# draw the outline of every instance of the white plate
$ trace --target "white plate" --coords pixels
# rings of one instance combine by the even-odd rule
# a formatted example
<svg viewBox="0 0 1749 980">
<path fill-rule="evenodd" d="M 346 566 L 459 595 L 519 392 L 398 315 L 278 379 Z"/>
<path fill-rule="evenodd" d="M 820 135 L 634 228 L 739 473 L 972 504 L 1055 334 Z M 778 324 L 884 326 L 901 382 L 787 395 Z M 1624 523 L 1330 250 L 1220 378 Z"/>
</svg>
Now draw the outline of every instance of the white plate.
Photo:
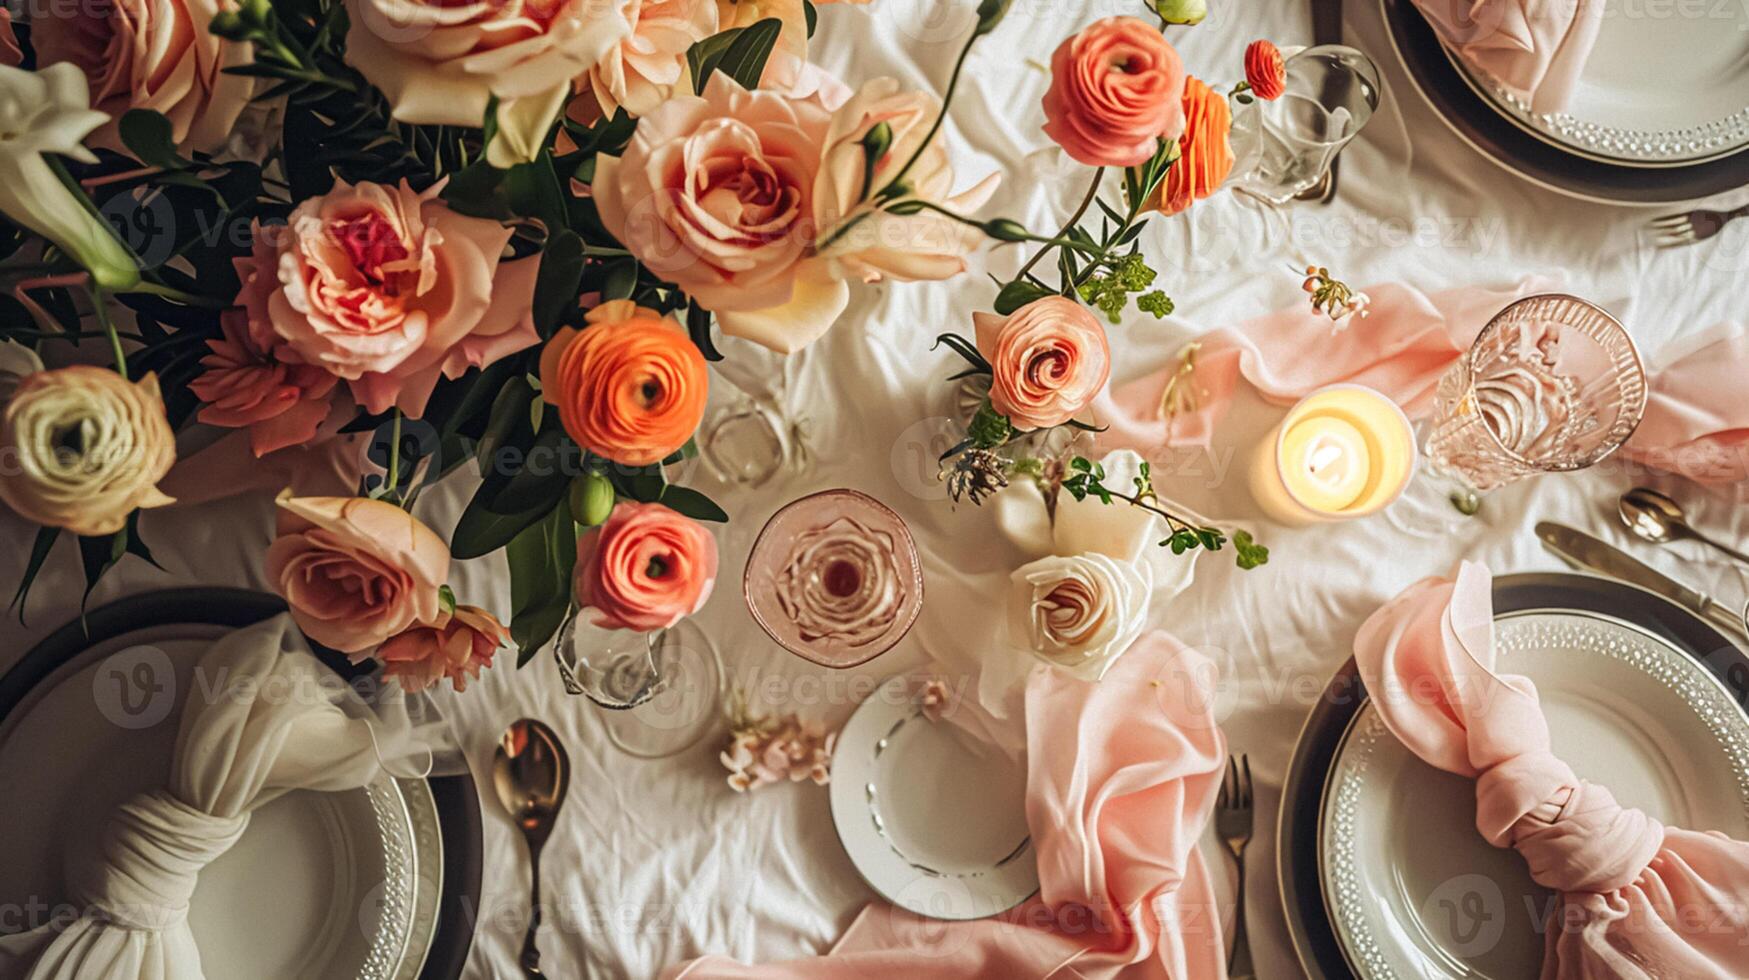
<svg viewBox="0 0 1749 980">
<path fill-rule="evenodd" d="M 832 815 L 840 838 L 863 879 L 889 902 L 926 917 L 959 920 L 988 917 L 1019 905 L 1038 890 L 1037 865 L 1025 817 L 1025 764 L 974 738 L 949 721 L 927 721 L 907 694 L 907 678 L 900 676 L 888 679 L 856 711 L 840 732 L 834 752 L 830 790 Z"/>
<path fill-rule="evenodd" d="M 1564 112 L 1539 114 L 1487 74 L 1472 67 L 1447 49 L 1461 75 L 1501 114 L 1532 135 L 1569 152 L 1603 162 L 1642 167 L 1682 166 L 1719 157 L 1749 146 L 1749 4 L 1703 0 L 1701 4 L 1612 3 L 1606 8 L 1595 44 Z"/>
<path fill-rule="evenodd" d="M 1532 882 L 1515 852 L 1490 846 L 1475 829 L 1474 782 L 1435 769 L 1411 755 L 1390 733 L 1369 702 L 1354 717 L 1330 771 L 1320 829 L 1320 859 L 1325 905 L 1351 967 L 1360 978 L 1535 977 L 1543 958 L 1543 937 L 1535 928 L 1553 895 Z M 1582 612 L 1532 612 L 1499 617 L 1497 624 L 1498 670 L 1528 676 L 1536 685 L 1550 725 L 1553 751 L 1582 777 L 1607 785 L 1623 805 L 1637 807 L 1667 824 L 1749 839 L 1749 718 L 1712 675 L 1685 653 L 1630 624 Z"/>
<path fill-rule="evenodd" d="M 409 980 L 418 976 L 434 933 L 441 889 L 441 844 L 434 800 L 425 782 L 382 777 L 360 790 L 338 793 L 294 792 L 257 809 L 239 842 L 204 870 L 190 904 L 189 921 L 208 977 L 304 977 Z M 199 683 L 192 667 L 226 629 L 214 626 L 180 625 L 140 631 L 91 647 L 34 688 L 0 728 L 0 787 L 5 787 L 5 832 L 0 834 L 0 902 L 13 909 L 43 908 L 45 916 L 70 906 L 65 883 L 70 860 L 87 852 L 116 804 L 167 781 L 183 699 Z M 37 924 L 17 919 L 0 924 L 9 932 Z"/>
</svg>

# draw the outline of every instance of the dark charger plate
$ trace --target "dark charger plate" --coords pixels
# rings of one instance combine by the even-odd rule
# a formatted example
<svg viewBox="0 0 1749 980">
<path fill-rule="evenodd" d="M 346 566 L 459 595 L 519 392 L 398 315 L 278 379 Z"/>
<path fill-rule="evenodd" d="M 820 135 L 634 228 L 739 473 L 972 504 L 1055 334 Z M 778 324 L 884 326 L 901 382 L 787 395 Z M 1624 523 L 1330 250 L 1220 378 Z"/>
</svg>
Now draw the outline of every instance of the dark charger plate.
<svg viewBox="0 0 1749 980">
<path fill-rule="evenodd" d="M 1277 831 L 1277 869 L 1285 916 L 1295 951 L 1308 975 L 1316 980 L 1353 978 L 1325 909 L 1319 863 L 1319 822 L 1326 779 L 1343 736 L 1367 695 L 1351 656 L 1330 681 L 1303 727 L 1284 784 Z M 1537 610 L 1577 610 L 1616 618 L 1652 632 L 1695 659 L 1722 682 L 1739 704 L 1749 709 L 1749 656 L 1716 630 L 1681 607 L 1653 593 L 1610 579 L 1570 573 L 1529 573 L 1496 577 L 1492 594 L 1496 614 Z"/>
<path fill-rule="evenodd" d="M 141 629 L 182 624 L 244 628 L 287 610 L 280 597 L 253 590 L 223 587 L 190 587 L 146 592 L 119 599 L 91 611 L 49 634 L 0 679 L 0 723 L 4 721 L 38 683 L 90 646 Z M 479 799 L 471 777 L 464 775 L 427 779 L 439 816 L 443 849 L 443 874 L 438 926 L 420 975 L 423 980 L 455 980 L 461 976 L 471 947 L 481 887 L 482 826 Z M 310 644 L 323 664 L 347 681 L 369 672 L 366 667 L 352 665 L 344 655 Z"/>
<path fill-rule="evenodd" d="M 1455 65 L 1432 27 L 1411 0 L 1380 0 L 1392 44 L 1420 94 L 1463 140 L 1485 156 L 1535 183 L 1572 195 L 1598 201 L 1632 205 L 1668 204 L 1696 200 L 1749 184 L 1749 149 L 1701 162 L 1678 166 L 1644 167 L 1611 164 L 1570 153 L 1532 135 L 1497 110 Z"/>
</svg>

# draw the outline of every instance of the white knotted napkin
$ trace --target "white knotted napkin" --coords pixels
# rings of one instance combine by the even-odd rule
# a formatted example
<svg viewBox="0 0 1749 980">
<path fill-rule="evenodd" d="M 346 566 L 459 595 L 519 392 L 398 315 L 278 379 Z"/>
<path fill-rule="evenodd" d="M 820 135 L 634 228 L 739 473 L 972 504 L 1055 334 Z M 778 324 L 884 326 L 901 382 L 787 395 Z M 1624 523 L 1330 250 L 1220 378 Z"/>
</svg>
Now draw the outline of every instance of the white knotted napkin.
<svg viewBox="0 0 1749 980">
<path fill-rule="evenodd" d="M 382 718 L 372 714 L 316 660 L 287 615 L 281 615 L 221 638 L 199 663 L 200 678 L 183 709 L 169 786 L 136 796 L 117 809 L 85 867 L 72 872 L 71 897 L 83 910 L 78 919 L 0 938 L 0 980 L 200 980 L 204 975 L 186 914 L 201 870 L 240 839 L 254 810 L 293 790 L 341 791 L 365 786 L 383 770 L 385 758 L 411 752 L 404 699 L 396 694 Z"/>
</svg>

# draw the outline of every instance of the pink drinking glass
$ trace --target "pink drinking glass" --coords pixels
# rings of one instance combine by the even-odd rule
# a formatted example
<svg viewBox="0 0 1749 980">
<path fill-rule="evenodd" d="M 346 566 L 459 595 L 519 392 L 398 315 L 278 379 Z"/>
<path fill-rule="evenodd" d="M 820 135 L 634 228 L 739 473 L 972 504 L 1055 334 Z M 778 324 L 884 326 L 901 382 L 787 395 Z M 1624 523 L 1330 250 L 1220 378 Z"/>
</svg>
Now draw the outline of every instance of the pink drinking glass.
<svg viewBox="0 0 1749 980">
<path fill-rule="evenodd" d="M 850 489 L 834 489 L 799 498 L 775 513 L 756 539 L 745 570 L 744 591 L 752 617 L 777 643 L 798 656 L 825 667 L 849 668 L 869 661 L 895 646 L 912 627 L 921 609 L 924 584 L 919 558 L 910 532 L 899 515 L 870 496 Z"/>
</svg>

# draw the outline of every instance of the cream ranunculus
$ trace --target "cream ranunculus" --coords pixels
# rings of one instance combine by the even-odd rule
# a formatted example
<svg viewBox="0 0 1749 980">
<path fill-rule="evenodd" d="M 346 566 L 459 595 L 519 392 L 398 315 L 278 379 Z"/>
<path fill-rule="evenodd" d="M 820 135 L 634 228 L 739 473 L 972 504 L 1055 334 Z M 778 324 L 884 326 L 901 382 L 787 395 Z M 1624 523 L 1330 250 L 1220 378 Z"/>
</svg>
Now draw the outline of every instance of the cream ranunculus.
<svg viewBox="0 0 1749 980">
<path fill-rule="evenodd" d="M 489 163 L 504 168 L 531 160 L 544 145 L 546 134 L 570 95 L 574 81 L 586 75 L 632 31 L 620 3 L 591 0 L 345 0 L 350 19 L 345 58 L 387 96 L 396 119 L 407 123 L 479 127 L 495 98 L 498 135 L 486 149 Z"/>
<path fill-rule="evenodd" d="M 0 65 L 0 213 L 65 250 L 85 267 L 99 286 L 122 289 L 140 281 L 136 262 L 108 225 L 62 182 L 44 155 L 57 154 L 91 164 L 97 159 L 81 142 L 93 131 L 109 120 L 108 114 L 90 109 L 86 76 L 73 64 L 59 63 L 35 72 Z"/>
<path fill-rule="evenodd" d="M 162 506 L 173 501 L 155 487 L 175 462 L 174 435 L 168 423 L 156 376 L 149 374 L 133 383 L 110 369 L 84 365 L 32 373 L 21 382 L 0 413 L 0 499 L 26 519 L 89 536 L 121 531 L 134 509 Z"/>
<path fill-rule="evenodd" d="M 1046 663 L 1084 680 L 1097 681 L 1142 632 L 1153 582 L 1149 564 L 1137 562 L 1121 562 L 1103 554 L 1087 553 L 1073 556 L 1050 556 L 1027 564 L 1013 572 L 1009 604 L 1009 635 L 1011 644 L 1025 649 Z"/>
<path fill-rule="evenodd" d="M 919 91 L 903 91 L 896 78 L 878 78 L 869 82 L 833 114 L 814 200 L 816 224 L 820 230 L 820 252 L 845 274 L 870 282 L 886 277 L 902 280 L 941 280 L 965 271 L 965 256 L 983 240 L 982 234 L 962 223 L 930 211 L 901 216 L 875 210 L 866 198 L 889 182 L 918 151 L 941 109 L 939 99 Z M 952 194 L 955 176 L 943 141 L 938 131 L 904 177 L 913 190 L 897 200 L 923 200 L 962 214 L 976 212 L 993 194 L 1001 178 L 994 173 L 959 195 Z M 890 141 L 869 172 L 865 137 L 882 122 L 888 126 Z"/>
<path fill-rule="evenodd" d="M 249 65 L 253 58 L 250 44 L 228 40 L 210 31 L 208 26 L 219 12 L 236 10 L 237 0 L 107 0 L 101 3 L 77 3 L 54 8 L 50 15 L 31 18 L 31 39 L 41 66 L 70 61 L 86 74 L 94 94 L 94 106 L 117 119 L 135 107 L 160 112 L 170 121 L 175 142 L 184 150 L 216 153 L 226 147 L 257 90 L 259 79 L 226 72 L 228 68 Z M 124 148 L 113 120 L 90 139 L 93 146 L 120 150 Z"/>
</svg>

